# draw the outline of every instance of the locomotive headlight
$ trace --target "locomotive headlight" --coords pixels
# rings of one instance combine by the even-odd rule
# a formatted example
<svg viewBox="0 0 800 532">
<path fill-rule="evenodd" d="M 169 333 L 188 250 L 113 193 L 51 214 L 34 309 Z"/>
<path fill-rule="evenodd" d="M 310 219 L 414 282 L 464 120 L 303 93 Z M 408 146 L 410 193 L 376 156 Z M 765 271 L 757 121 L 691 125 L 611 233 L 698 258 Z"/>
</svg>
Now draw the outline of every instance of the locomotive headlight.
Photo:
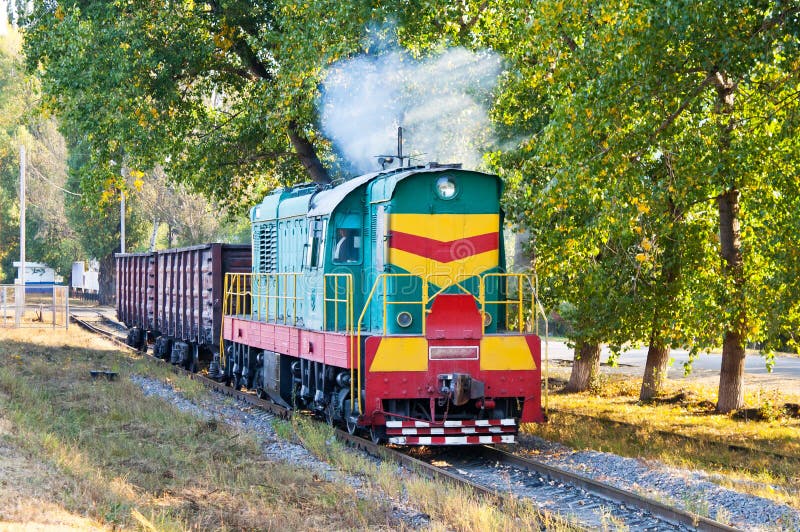
<svg viewBox="0 0 800 532">
<path fill-rule="evenodd" d="M 413 317 L 408 311 L 403 311 L 398 314 L 396 318 L 397 324 L 401 327 L 406 328 L 410 326 L 413 321 Z"/>
<path fill-rule="evenodd" d="M 451 199 L 456 195 L 457 191 L 456 183 L 452 178 L 448 177 L 440 177 L 436 182 L 436 190 L 439 197 L 446 200 Z"/>
</svg>

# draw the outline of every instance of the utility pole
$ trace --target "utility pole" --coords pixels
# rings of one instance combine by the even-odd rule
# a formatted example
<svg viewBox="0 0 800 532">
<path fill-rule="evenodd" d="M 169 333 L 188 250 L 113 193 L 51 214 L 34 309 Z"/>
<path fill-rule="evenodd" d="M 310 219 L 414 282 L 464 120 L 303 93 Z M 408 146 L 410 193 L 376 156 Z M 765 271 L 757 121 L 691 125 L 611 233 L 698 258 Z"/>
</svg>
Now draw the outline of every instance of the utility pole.
<svg viewBox="0 0 800 532">
<path fill-rule="evenodd" d="M 123 178 L 124 182 L 120 191 L 120 253 L 125 253 L 125 236 L 126 231 L 125 222 L 125 184 L 127 184 L 128 178 L 128 167 L 123 163 L 121 170 L 121 174 Z"/>
<path fill-rule="evenodd" d="M 23 286 L 25 283 L 25 276 L 24 276 L 26 257 L 26 154 L 25 145 L 20 145 L 20 195 L 19 199 L 20 203 L 20 265 L 21 271 L 20 276 Z"/>
<path fill-rule="evenodd" d="M 25 283 L 26 261 L 26 242 L 25 238 L 26 228 L 26 154 L 25 147 L 22 143 L 20 146 L 20 184 L 19 193 L 20 215 L 20 250 L 19 254 L 20 258 L 18 274 L 18 284 L 15 297 L 16 303 L 16 326 L 19 326 L 25 306 Z"/>
<path fill-rule="evenodd" d="M 125 204 L 125 191 L 121 189 L 120 194 L 121 194 L 120 201 L 120 215 L 121 219 L 120 224 L 120 252 L 125 254 L 125 240 L 126 236 L 125 219 L 125 213 L 126 209 Z"/>
</svg>

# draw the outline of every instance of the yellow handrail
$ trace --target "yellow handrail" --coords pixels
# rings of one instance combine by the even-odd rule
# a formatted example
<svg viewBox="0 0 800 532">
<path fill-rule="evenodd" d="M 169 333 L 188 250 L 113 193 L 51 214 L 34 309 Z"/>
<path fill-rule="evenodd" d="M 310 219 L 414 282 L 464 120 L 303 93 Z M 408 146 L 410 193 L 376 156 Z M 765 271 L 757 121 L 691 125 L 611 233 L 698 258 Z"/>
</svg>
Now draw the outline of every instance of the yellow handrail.
<svg viewBox="0 0 800 532">
<path fill-rule="evenodd" d="M 350 337 L 350 397 L 357 400 L 357 408 L 351 411 L 363 412 L 361 362 L 364 319 L 380 288 L 383 294 L 381 313 L 381 334 L 385 336 L 388 330 L 388 309 L 390 305 L 420 305 L 422 319 L 421 324 L 422 336 L 426 333 L 426 315 L 428 306 L 437 296 L 454 287 L 461 292 L 471 295 L 475 298 L 483 317 L 487 311 L 487 305 L 503 305 L 506 316 L 506 326 L 512 305 L 516 305 L 516 319 L 515 329 L 522 333 L 526 329 L 525 310 L 525 280 L 530 288 L 531 306 L 531 317 L 534 321 L 539 313 L 546 317 L 530 277 L 524 274 L 495 272 L 476 276 L 467 274 L 458 277 L 454 283 L 429 293 L 429 285 L 435 274 L 421 276 L 409 273 L 382 273 L 377 276 L 365 300 L 357 320 L 353 319 L 355 315 L 352 274 L 324 274 L 323 279 L 323 330 L 327 330 L 328 304 L 334 304 L 333 330 L 339 330 L 340 322 L 339 306 L 345 304 L 345 327 L 343 332 Z M 289 320 L 289 303 L 292 310 L 292 324 L 296 325 L 298 320 L 297 310 L 299 297 L 297 293 L 298 276 L 304 274 L 296 272 L 262 274 L 226 274 L 224 283 L 223 316 L 228 316 L 233 312 L 249 319 L 282 321 L 285 325 Z M 391 300 L 387 296 L 388 281 L 392 278 L 415 278 L 421 281 L 421 293 L 419 299 Z M 487 300 L 487 280 L 497 279 L 499 283 L 506 281 L 505 289 L 501 290 L 498 283 L 498 294 L 495 300 Z M 478 296 L 462 284 L 465 280 L 478 277 Z M 516 280 L 516 292 L 512 298 L 507 292 L 509 279 Z M 223 340 L 224 325 L 220 343 L 220 361 L 225 364 Z M 328 279 L 333 279 L 333 297 L 328 294 Z M 340 279 L 344 280 L 344 296 L 340 297 Z M 273 294 L 270 287 L 274 282 L 275 286 Z M 274 316 L 269 315 L 274 305 Z M 547 346 L 544 357 L 548 357 Z"/>
<path fill-rule="evenodd" d="M 352 411 L 352 401 L 354 397 L 354 368 L 357 373 L 358 385 L 358 411 L 361 412 L 361 380 L 360 376 L 361 340 L 361 324 L 368 308 L 371 302 L 376 289 L 384 274 L 380 274 L 376 279 L 365 301 L 362 311 L 356 324 L 356 333 L 355 337 L 356 349 L 351 349 L 351 358 L 350 362 L 351 370 L 350 385 L 351 413 Z M 356 360 L 353 360 L 354 355 Z"/>
<path fill-rule="evenodd" d="M 339 331 L 339 305 L 345 303 L 345 325 L 344 332 L 348 334 L 352 334 L 354 308 L 353 295 L 353 279 L 352 274 L 325 274 L 323 282 L 323 330 L 327 330 L 327 303 L 333 303 L 334 313 L 333 330 Z M 345 279 L 345 290 L 344 299 L 338 298 L 339 290 L 339 278 Z M 333 298 L 328 297 L 327 293 L 328 279 L 333 279 L 333 288 L 334 294 Z"/>
<path fill-rule="evenodd" d="M 356 334 L 354 337 L 355 349 L 351 349 L 351 357 L 350 364 L 351 368 L 350 389 L 351 402 L 355 396 L 354 383 L 357 383 L 358 412 L 362 412 L 361 381 L 361 373 L 360 369 L 361 355 L 361 329 L 364 317 L 371 304 L 377 288 L 381 283 L 384 295 L 382 328 L 384 336 L 387 330 L 386 317 L 386 309 L 388 304 L 414 304 L 417 302 L 388 302 L 386 298 L 386 282 L 388 278 L 411 277 L 419 278 L 419 276 L 409 273 L 381 273 L 377 277 L 366 299 L 356 324 Z M 425 323 L 424 316 L 428 300 L 427 293 L 427 280 L 423 278 L 422 287 L 422 296 L 421 300 L 422 310 L 422 327 L 423 335 L 425 332 Z"/>
<path fill-rule="evenodd" d="M 506 322 L 508 327 L 509 308 L 513 305 L 516 305 L 517 311 L 517 317 L 516 330 L 523 333 L 526 328 L 526 322 L 524 318 L 525 301 L 524 280 L 531 288 L 531 313 L 532 319 L 535 318 L 535 303 L 538 299 L 534 288 L 528 275 L 520 273 L 509 273 L 496 272 L 492 273 L 488 273 L 480 277 L 480 297 L 482 304 L 482 311 L 485 311 L 485 305 L 503 305 L 506 317 Z M 486 300 L 486 280 L 489 278 L 498 278 L 498 280 L 516 279 L 517 293 L 515 299 L 510 299 L 506 293 L 503 299 L 495 300 Z"/>
<path fill-rule="evenodd" d="M 288 272 L 281 273 L 226 273 L 225 291 L 223 301 L 223 315 L 229 315 L 233 313 L 249 319 L 270 320 L 270 311 L 274 306 L 275 314 L 274 319 L 285 324 L 291 322 L 295 326 L 298 320 L 297 306 L 303 295 L 298 295 L 297 279 L 302 273 Z M 271 294 L 270 285 L 275 283 L 275 292 Z M 262 305 L 265 312 L 262 316 Z"/>
</svg>

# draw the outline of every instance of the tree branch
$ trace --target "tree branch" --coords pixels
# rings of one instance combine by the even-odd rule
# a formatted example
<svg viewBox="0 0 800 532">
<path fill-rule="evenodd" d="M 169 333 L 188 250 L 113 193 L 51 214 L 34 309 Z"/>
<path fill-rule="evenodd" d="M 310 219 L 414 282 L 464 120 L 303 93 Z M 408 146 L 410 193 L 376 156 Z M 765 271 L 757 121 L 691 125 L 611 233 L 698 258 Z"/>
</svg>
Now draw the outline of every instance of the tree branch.
<svg viewBox="0 0 800 532">
<path fill-rule="evenodd" d="M 244 37 L 241 33 L 246 33 L 245 29 L 237 24 L 235 34 L 230 38 L 233 44 L 232 48 L 236 54 L 252 74 L 258 78 L 268 81 L 274 81 L 274 77 L 265 64 L 259 59 L 255 50 L 249 45 Z M 208 3 L 214 13 L 218 15 L 220 22 L 224 17 L 224 13 L 222 8 L 217 0 L 209 0 Z"/>
<path fill-rule="evenodd" d="M 800 13 L 800 5 L 795 4 L 795 5 L 772 17 L 765 19 L 760 27 L 754 32 L 754 36 L 768 31 L 778 26 L 783 25 L 788 17 Z"/>
<path fill-rule="evenodd" d="M 314 182 L 321 183 L 330 183 L 331 179 L 318 157 L 313 145 L 301 130 L 299 126 L 296 122 L 292 121 L 289 125 L 288 130 L 288 135 L 296 154 Z"/>
<path fill-rule="evenodd" d="M 710 72 L 704 79 L 684 100 L 678 108 L 672 113 L 655 129 L 649 137 L 652 141 L 656 136 L 673 123 L 680 115 L 694 100 L 702 91 L 714 81 L 714 74 Z"/>
</svg>

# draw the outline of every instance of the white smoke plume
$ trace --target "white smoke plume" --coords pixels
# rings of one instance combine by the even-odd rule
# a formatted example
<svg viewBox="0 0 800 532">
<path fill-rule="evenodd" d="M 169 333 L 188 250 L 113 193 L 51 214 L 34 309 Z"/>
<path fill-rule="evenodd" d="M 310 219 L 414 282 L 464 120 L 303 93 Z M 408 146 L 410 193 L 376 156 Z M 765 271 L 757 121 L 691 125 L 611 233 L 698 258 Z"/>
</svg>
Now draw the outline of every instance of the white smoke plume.
<svg viewBox="0 0 800 532">
<path fill-rule="evenodd" d="M 396 51 L 379 55 L 365 55 L 335 64 L 329 70 L 322 87 L 319 105 L 323 130 L 356 172 L 363 173 L 380 169 L 376 156 L 396 154 L 398 125 L 403 127 L 404 153 L 415 156 L 414 164 L 436 161 L 442 163 L 462 162 L 465 168 L 476 168 L 480 165 L 483 153 L 492 146 L 493 134 L 487 111 L 489 99 L 503 65 L 499 56 L 490 52 L 473 53 L 462 48 L 454 48 L 440 55 L 419 61 L 402 52 Z"/>
</svg>

